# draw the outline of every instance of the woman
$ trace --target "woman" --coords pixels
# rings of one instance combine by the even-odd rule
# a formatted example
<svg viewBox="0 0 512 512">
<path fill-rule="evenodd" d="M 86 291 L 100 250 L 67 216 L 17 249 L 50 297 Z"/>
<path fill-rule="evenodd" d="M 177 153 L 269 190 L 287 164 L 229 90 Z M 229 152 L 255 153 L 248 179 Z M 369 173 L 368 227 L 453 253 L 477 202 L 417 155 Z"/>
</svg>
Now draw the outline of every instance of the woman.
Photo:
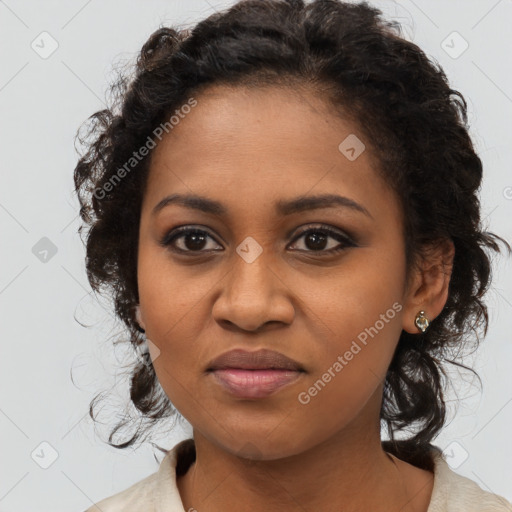
<svg viewBox="0 0 512 512">
<path fill-rule="evenodd" d="M 418 47 L 400 37 L 396 26 L 382 19 L 380 11 L 365 4 L 347 4 L 340 1 L 248 0 L 207 18 L 190 31 L 159 28 L 143 46 L 132 82 L 122 84 L 116 105 L 93 115 L 87 150 L 75 169 L 75 182 L 87 235 L 87 273 L 93 289 L 111 292 L 117 313 L 129 330 L 131 344 L 149 349 L 132 371 L 131 400 L 148 422 L 117 447 L 128 447 L 146 434 L 145 428 L 178 412 L 193 426 L 193 437 L 171 448 L 154 474 L 89 509 L 107 511 L 321 510 L 431 512 L 445 510 L 512 511 L 511 504 L 452 471 L 432 441 L 445 423 L 443 363 L 487 326 L 487 311 L 482 298 L 490 283 L 489 250 L 499 251 L 499 236 L 482 231 L 477 193 L 483 170 L 466 128 L 466 102 Z M 388 440 L 381 439 L 381 426 L 386 428 Z"/>
</svg>

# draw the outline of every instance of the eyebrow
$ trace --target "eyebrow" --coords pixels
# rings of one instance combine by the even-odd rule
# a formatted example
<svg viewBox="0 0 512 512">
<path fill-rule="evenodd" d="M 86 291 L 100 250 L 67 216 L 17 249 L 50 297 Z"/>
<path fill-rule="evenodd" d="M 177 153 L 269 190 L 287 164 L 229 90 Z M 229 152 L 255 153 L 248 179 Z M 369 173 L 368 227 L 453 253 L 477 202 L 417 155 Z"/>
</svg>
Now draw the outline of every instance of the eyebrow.
<svg viewBox="0 0 512 512">
<path fill-rule="evenodd" d="M 307 196 L 300 197 L 290 200 L 281 200 L 275 203 L 277 213 L 285 216 L 300 212 L 338 206 L 352 209 L 361 213 L 373 219 L 373 217 L 365 207 L 351 199 L 346 197 L 333 194 L 325 194 L 321 195 Z M 228 209 L 219 202 L 205 197 L 191 194 L 187 195 L 181 194 L 172 194 L 162 199 L 152 210 L 152 215 L 155 215 L 164 208 L 172 204 L 176 204 L 191 209 L 198 210 L 205 213 L 221 216 L 228 214 Z"/>
</svg>

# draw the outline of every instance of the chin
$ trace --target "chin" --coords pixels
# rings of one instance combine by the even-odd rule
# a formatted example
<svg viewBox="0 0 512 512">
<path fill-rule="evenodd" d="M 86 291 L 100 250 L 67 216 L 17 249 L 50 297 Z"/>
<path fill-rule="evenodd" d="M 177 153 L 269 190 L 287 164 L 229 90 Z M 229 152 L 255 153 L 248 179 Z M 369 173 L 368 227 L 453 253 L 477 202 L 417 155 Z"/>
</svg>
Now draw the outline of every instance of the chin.
<svg viewBox="0 0 512 512">
<path fill-rule="evenodd" d="M 242 433 L 234 431 L 232 436 L 227 435 L 223 435 L 219 438 L 214 436 L 205 436 L 213 443 L 223 450 L 243 459 L 254 461 L 263 460 L 268 461 L 281 459 L 297 455 L 313 447 L 317 443 L 312 442 L 311 445 L 303 439 L 292 436 L 288 433 L 282 432 L 278 435 L 272 437 L 266 434 L 264 430 L 260 429 L 256 432 L 252 433 L 246 432 Z"/>
</svg>

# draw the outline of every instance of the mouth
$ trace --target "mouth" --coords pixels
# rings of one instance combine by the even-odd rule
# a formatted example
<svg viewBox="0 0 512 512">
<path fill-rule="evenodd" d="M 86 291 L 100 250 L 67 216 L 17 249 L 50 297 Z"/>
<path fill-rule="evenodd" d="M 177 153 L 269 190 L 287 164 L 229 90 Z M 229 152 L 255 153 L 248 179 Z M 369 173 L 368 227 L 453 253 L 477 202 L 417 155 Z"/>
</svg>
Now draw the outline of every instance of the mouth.
<svg viewBox="0 0 512 512">
<path fill-rule="evenodd" d="M 267 350 L 261 350 L 254 352 L 237 349 L 225 353 L 211 362 L 206 370 L 207 374 L 212 375 L 215 380 L 224 390 L 239 398 L 265 398 L 299 379 L 306 373 L 300 364 L 278 352 Z"/>
</svg>

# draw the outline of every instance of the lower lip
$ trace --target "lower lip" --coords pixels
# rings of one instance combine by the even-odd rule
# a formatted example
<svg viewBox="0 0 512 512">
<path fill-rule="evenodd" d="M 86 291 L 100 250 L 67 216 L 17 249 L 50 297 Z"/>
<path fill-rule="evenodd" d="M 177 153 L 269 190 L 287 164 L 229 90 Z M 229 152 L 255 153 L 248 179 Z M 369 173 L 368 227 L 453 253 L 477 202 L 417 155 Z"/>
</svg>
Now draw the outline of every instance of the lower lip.
<svg viewBox="0 0 512 512">
<path fill-rule="evenodd" d="M 236 396 L 242 398 L 262 398 L 268 396 L 283 387 L 293 382 L 299 378 L 303 372 L 291 370 L 255 370 L 233 369 L 222 369 L 211 372 L 217 380 L 227 391 Z"/>
</svg>

